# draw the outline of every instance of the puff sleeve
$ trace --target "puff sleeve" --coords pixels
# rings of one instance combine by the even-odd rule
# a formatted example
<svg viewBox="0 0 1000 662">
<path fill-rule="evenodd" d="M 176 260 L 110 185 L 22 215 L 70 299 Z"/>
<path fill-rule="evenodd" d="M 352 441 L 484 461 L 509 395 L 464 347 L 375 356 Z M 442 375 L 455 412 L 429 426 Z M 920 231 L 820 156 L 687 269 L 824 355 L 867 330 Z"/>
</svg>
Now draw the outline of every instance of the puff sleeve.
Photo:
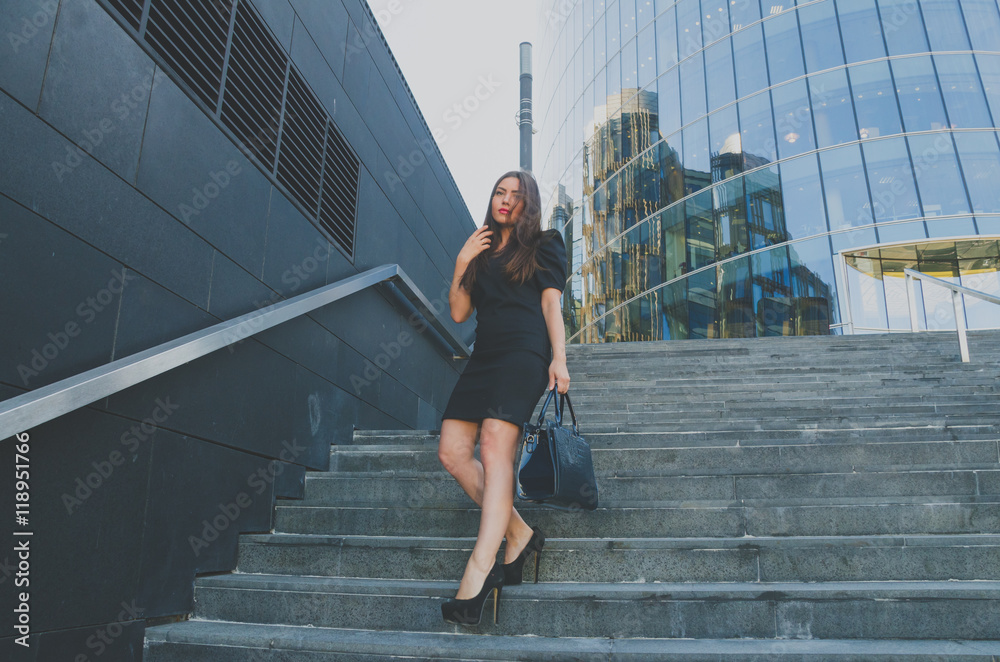
<svg viewBox="0 0 1000 662">
<path fill-rule="evenodd" d="M 548 237 L 543 237 L 538 249 L 537 256 L 539 267 L 536 271 L 536 278 L 539 292 L 547 288 L 555 288 L 563 292 L 565 286 L 566 278 L 566 251 L 564 241 L 558 230 L 550 230 L 545 233 Z"/>
</svg>

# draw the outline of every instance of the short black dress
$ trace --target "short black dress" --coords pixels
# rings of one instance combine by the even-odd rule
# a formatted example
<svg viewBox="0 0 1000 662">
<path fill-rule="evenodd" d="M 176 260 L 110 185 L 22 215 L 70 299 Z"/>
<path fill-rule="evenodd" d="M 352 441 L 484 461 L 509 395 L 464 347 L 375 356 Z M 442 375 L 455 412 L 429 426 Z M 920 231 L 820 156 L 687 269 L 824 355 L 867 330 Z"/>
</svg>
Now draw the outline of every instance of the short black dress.
<svg viewBox="0 0 1000 662">
<path fill-rule="evenodd" d="M 541 306 L 541 290 L 551 287 L 563 291 L 566 279 L 566 250 L 562 235 L 556 230 L 544 231 L 537 253 L 538 266 L 532 279 L 519 285 L 507 279 L 502 271 L 503 261 L 490 257 L 487 268 L 478 274 L 470 296 L 477 312 L 476 337 L 472 353 L 464 370 L 455 385 L 442 417 L 474 421 L 490 418 L 505 420 L 520 426 L 529 419 L 549 383 L 548 370 L 551 361 L 551 344 Z"/>
</svg>

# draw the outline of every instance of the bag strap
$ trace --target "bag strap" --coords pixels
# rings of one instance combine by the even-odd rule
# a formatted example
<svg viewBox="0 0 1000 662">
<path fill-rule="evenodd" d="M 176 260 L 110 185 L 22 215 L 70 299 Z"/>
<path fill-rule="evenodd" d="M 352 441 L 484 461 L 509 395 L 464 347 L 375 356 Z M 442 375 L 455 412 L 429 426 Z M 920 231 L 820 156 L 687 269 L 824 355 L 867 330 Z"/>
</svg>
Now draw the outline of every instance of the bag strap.
<svg viewBox="0 0 1000 662">
<path fill-rule="evenodd" d="M 560 405 L 558 409 L 560 416 L 559 422 L 561 426 L 561 414 L 563 410 L 562 405 L 562 400 L 565 399 L 565 403 L 569 405 L 572 421 L 572 428 L 575 435 L 579 435 L 577 420 L 570 400 L 568 390 L 567 393 L 560 395 Z"/>
<path fill-rule="evenodd" d="M 550 401 L 553 399 L 553 395 L 557 392 L 555 388 L 549 390 L 549 391 L 542 408 L 539 413 L 536 425 L 541 426 L 546 411 Z M 559 404 L 557 399 L 556 402 L 557 418 L 559 414 Z"/>
</svg>

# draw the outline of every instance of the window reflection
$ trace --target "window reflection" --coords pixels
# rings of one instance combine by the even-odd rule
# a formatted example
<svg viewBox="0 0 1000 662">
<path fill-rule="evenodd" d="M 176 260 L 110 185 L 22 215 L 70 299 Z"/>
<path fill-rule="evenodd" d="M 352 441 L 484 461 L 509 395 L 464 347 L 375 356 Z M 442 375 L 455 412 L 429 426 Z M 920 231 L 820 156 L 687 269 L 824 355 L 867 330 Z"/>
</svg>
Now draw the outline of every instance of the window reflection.
<svg viewBox="0 0 1000 662">
<path fill-rule="evenodd" d="M 763 22 L 766 43 L 768 67 L 771 84 L 775 85 L 804 74 L 804 67 L 796 12 L 789 12 Z"/>
<path fill-rule="evenodd" d="M 876 222 L 887 222 L 920 217 L 921 212 L 911 165 L 904 138 L 892 139 L 863 143 L 864 158 L 867 166 L 868 178 Z"/>
<path fill-rule="evenodd" d="M 925 217 L 966 213 L 970 211 L 950 135 L 946 134 L 907 136 Z"/>
<path fill-rule="evenodd" d="M 813 154 L 781 164 L 780 168 L 782 201 L 789 238 L 798 239 L 826 232 L 827 226 L 825 211 L 822 205 L 817 203 L 823 198 L 817 156 Z"/>
<path fill-rule="evenodd" d="M 853 93 L 858 126 L 858 136 L 863 139 L 895 134 L 903 132 L 895 97 L 893 93 L 894 87 L 887 62 L 883 61 L 864 65 L 860 65 L 849 68 L 849 78 Z"/>
<path fill-rule="evenodd" d="M 831 231 L 873 223 L 871 206 L 859 145 L 851 145 L 820 153 L 820 162 L 829 222 Z"/>
<path fill-rule="evenodd" d="M 971 54 L 957 54 L 944 56 L 933 56 L 946 105 L 951 128 L 980 128 L 991 127 L 992 123 L 973 58 Z"/>
<path fill-rule="evenodd" d="M 743 97 L 768 87 L 767 67 L 761 26 L 759 24 L 734 34 L 732 38 L 736 76 L 736 84 L 738 97 Z"/>
<path fill-rule="evenodd" d="M 903 118 L 903 124 L 907 132 L 939 130 L 947 126 L 947 120 L 930 56 L 922 56 L 913 58 L 905 58 L 891 61 L 891 67 L 896 83 L 900 106 Z"/>
<path fill-rule="evenodd" d="M 808 80 L 818 147 L 827 147 L 856 140 L 858 135 L 846 70 L 841 69 L 829 73 L 811 76 Z"/>
<path fill-rule="evenodd" d="M 717 43 L 705 50 L 705 74 L 707 83 L 708 105 L 709 112 L 735 100 L 735 83 L 731 40 L 727 38 Z"/>
<path fill-rule="evenodd" d="M 890 55 L 900 55 L 913 53 L 926 52 L 928 47 L 919 5 L 913 0 L 878 0 L 878 5 L 883 31 Z"/>
<path fill-rule="evenodd" d="M 711 161 L 712 181 L 717 182 L 728 178 L 742 171 L 743 159 L 738 119 L 737 107 L 733 105 L 728 107 L 709 116 L 709 120 L 711 143 Z"/>
<path fill-rule="evenodd" d="M 848 63 L 858 62 L 876 59 L 886 55 L 875 0 L 836 0 L 836 7 L 840 23 L 844 49 Z"/>
<path fill-rule="evenodd" d="M 798 9 L 807 72 L 815 72 L 845 64 L 840 34 L 833 2 L 821 2 Z"/>
<path fill-rule="evenodd" d="M 774 122 L 777 141 L 779 158 L 788 158 L 815 149 L 812 117 L 806 80 L 800 80 L 772 89 L 772 99 L 774 106 Z"/>
<path fill-rule="evenodd" d="M 744 154 L 744 169 L 748 170 L 776 160 L 774 131 L 774 127 L 772 118 L 770 96 L 767 91 L 742 101 L 738 103 L 741 131 L 741 144 Z"/>
<path fill-rule="evenodd" d="M 973 210 L 978 213 L 1000 213 L 1000 151 L 995 133 L 967 133 L 961 132 L 953 135 L 958 148 L 962 168 L 965 173 Z"/>
</svg>

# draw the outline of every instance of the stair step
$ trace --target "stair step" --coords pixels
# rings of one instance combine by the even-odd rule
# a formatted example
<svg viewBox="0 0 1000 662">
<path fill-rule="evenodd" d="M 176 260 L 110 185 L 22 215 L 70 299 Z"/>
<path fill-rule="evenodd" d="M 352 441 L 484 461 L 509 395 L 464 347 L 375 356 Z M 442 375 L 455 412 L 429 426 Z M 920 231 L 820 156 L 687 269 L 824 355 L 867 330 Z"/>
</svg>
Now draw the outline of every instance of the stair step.
<svg viewBox="0 0 1000 662">
<path fill-rule="evenodd" d="M 450 660 L 474 662 L 487 661 L 563 662 L 568 659 L 584 662 L 628 661 L 633 662 L 658 662 L 672 660 L 740 660 L 746 662 L 765 662 L 769 660 L 878 660 L 882 662 L 929 662 L 944 659 L 965 662 L 991 662 L 1000 652 L 999 641 L 856 640 L 678 639 L 640 639 L 502 636 L 457 636 L 451 633 L 357 630 L 306 626 L 236 623 L 200 619 L 146 628 L 145 662 L 309 662 L 343 660 L 358 662 L 384 662 L 390 659 Z"/>
<path fill-rule="evenodd" d="M 850 536 L 707 538 L 547 538 L 539 564 L 539 582 L 713 582 L 961 580 L 993 579 L 1000 560 L 1000 535 L 943 535 L 939 536 Z M 247 535 L 241 544 L 237 570 L 242 573 L 436 580 L 460 578 L 475 542 L 474 538 L 294 535 L 290 534 Z M 525 581 L 532 581 L 534 557 L 530 557 L 525 567 Z"/>
<path fill-rule="evenodd" d="M 526 584 L 505 589 L 499 602 L 499 625 L 488 622 L 486 613 L 482 627 L 492 635 L 532 635 L 544 621 L 548 637 L 634 637 L 804 639 L 809 638 L 1000 639 L 1000 581 L 919 582 L 729 583 L 560 583 Z M 200 619 L 358 629 L 460 632 L 465 628 L 442 622 L 440 604 L 456 593 L 458 581 L 392 580 L 245 574 L 231 574 L 198 578 L 195 582 L 195 615 Z"/>
<path fill-rule="evenodd" d="M 765 500 L 750 504 L 728 501 L 677 502 L 605 503 L 593 512 L 560 512 L 529 504 L 518 504 L 518 510 L 553 537 L 646 537 L 650 536 L 709 537 L 850 535 L 960 534 L 972 533 L 1000 534 L 1000 500 L 996 497 L 881 497 L 871 498 L 807 500 Z M 438 506 L 430 502 L 422 506 L 419 497 L 409 504 L 331 507 L 278 502 L 274 531 L 286 533 L 311 533 L 333 535 L 369 533 L 375 531 L 392 536 L 475 534 L 481 514 L 478 508 Z"/>
</svg>

